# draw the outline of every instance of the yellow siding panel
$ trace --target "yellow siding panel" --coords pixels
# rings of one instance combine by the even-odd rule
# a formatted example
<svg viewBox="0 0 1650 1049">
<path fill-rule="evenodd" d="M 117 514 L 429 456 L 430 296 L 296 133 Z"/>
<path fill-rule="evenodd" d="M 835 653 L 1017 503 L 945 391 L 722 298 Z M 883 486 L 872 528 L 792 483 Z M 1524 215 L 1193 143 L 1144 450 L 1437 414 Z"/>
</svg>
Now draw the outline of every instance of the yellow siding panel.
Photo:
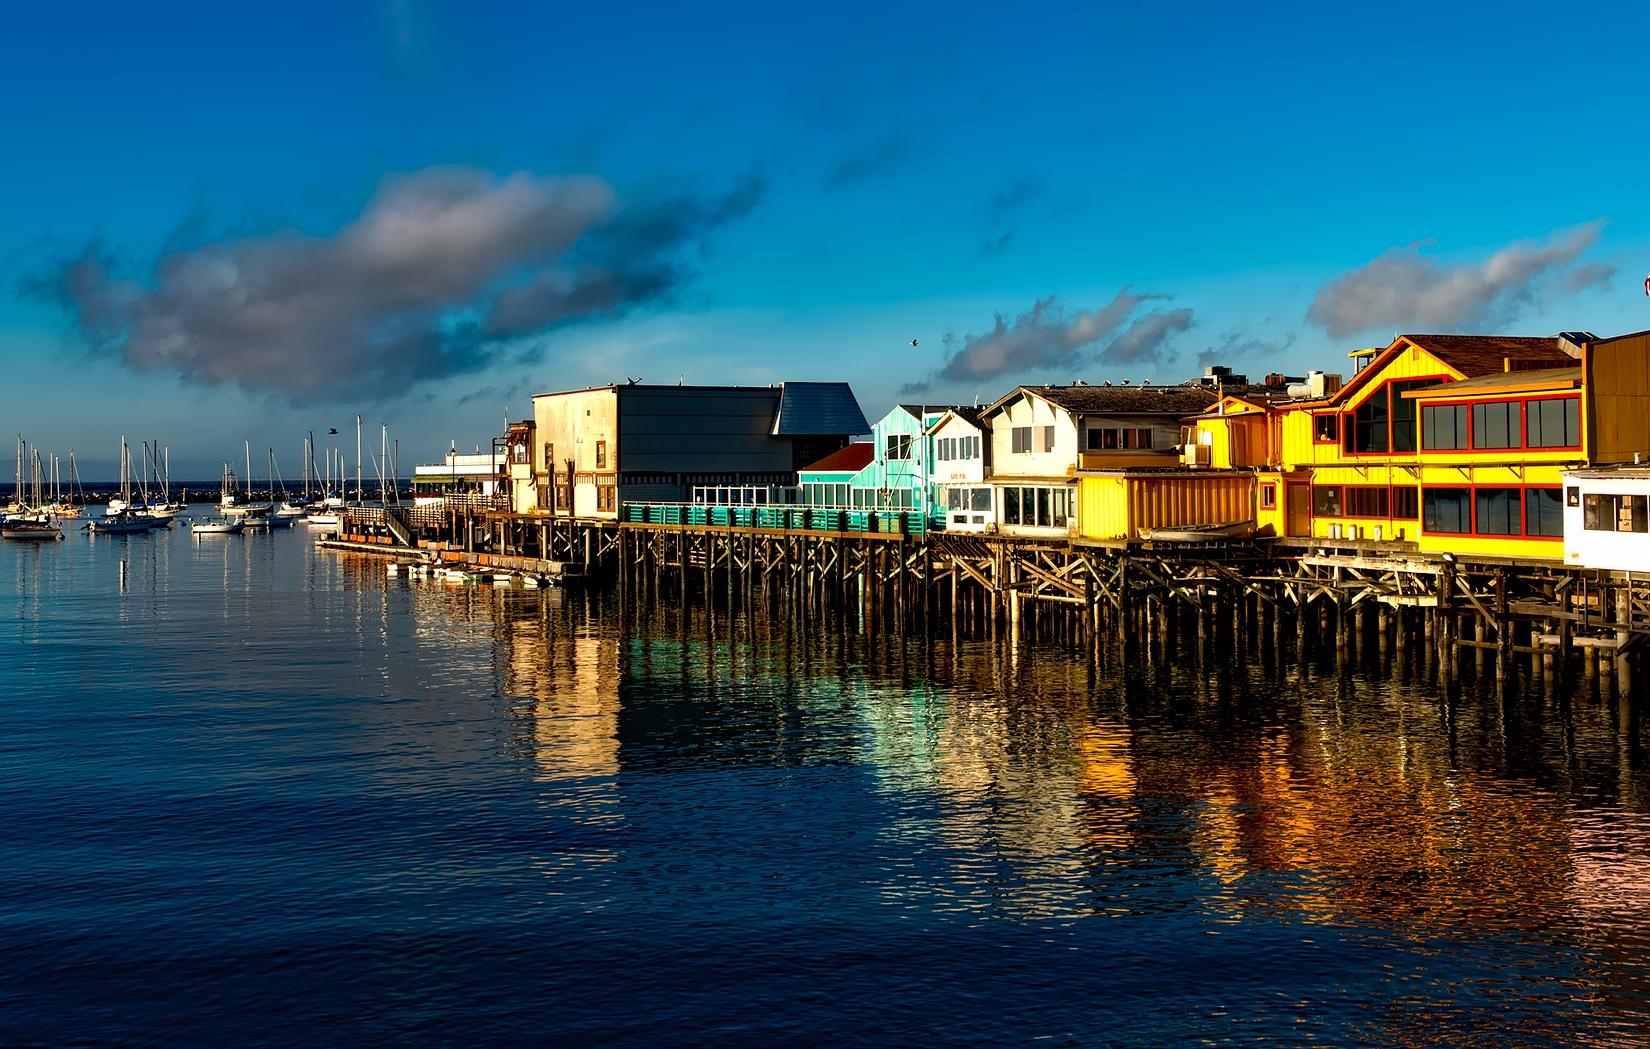
<svg viewBox="0 0 1650 1049">
<path fill-rule="evenodd" d="M 1254 476 L 1244 473 L 1188 472 L 1182 475 L 1159 477 L 1125 476 L 1086 476 L 1079 479 L 1079 534 L 1085 538 L 1100 540 L 1139 539 L 1141 530 L 1168 527 L 1254 521 Z"/>
</svg>

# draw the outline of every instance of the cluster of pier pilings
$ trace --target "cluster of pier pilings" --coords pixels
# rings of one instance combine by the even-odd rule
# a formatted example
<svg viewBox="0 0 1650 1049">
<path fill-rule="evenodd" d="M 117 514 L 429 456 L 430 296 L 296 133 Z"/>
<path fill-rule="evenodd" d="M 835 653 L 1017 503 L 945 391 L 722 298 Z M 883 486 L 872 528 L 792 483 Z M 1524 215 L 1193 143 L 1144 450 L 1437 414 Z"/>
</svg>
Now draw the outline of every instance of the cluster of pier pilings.
<svg viewBox="0 0 1650 1049">
<path fill-rule="evenodd" d="M 1225 542 L 1194 546 L 1100 545 L 1000 536 L 809 531 L 586 520 L 463 510 L 401 519 L 378 531 L 363 517 L 351 527 L 392 544 L 400 534 L 422 549 L 473 563 L 574 562 L 583 565 L 595 585 L 611 585 L 626 604 L 701 603 L 763 615 L 794 617 L 804 629 L 850 629 L 883 636 L 958 636 L 1053 643 L 1088 652 L 1096 663 L 1154 653 L 1161 658 L 1243 651 L 1278 659 L 1403 659 L 1445 679 L 1587 681 L 1624 694 L 1634 685 L 1650 627 L 1650 587 L 1633 579 L 1542 562 L 1470 561 L 1421 555 L 1398 544 L 1319 545 L 1283 541 Z"/>
</svg>

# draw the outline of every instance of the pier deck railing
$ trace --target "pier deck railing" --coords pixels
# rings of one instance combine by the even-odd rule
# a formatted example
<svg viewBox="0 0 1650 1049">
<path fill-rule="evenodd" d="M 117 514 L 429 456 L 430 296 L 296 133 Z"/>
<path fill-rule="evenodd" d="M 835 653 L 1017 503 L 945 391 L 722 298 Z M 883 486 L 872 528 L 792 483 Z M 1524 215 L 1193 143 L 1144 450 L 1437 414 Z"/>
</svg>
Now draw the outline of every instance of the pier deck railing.
<svg viewBox="0 0 1650 1049">
<path fill-rule="evenodd" d="M 943 517 L 931 517 L 915 511 L 850 510 L 788 505 L 716 505 L 670 502 L 628 502 L 622 505 L 620 520 L 625 523 L 725 527 L 780 530 L 921 535 L 943 529 Z"/>
</svg>

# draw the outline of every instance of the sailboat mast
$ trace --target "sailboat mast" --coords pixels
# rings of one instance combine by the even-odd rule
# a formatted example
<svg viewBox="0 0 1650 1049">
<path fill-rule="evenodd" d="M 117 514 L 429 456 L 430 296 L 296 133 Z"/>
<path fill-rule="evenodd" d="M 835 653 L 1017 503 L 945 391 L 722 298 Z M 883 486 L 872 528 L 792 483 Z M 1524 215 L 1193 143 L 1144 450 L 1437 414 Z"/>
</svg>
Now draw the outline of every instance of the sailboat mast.
<svg viewBox="0 0 1650 1049">
<path fill-rule="evenodd" d="M 358 504 L 364 504 L 364 492 L 362 482 L 362 470 L 361 417 L 358 413 L 355 418 L 356 430 L 356 464 L 357 498 Z"/>
</svg>

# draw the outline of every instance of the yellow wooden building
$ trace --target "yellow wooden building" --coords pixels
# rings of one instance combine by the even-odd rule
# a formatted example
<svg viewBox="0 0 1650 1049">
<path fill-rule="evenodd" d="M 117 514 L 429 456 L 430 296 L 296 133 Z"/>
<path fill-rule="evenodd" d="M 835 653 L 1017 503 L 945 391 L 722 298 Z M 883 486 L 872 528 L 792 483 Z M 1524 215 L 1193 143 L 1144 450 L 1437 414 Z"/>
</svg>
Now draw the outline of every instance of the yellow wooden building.
<svg viewBox="0 0 1650 1049">
<path fill-rule="evenodd" d="M 1563 470 L 1591 463 L 1627 460 L 1650 447 L 1650 334 L 1601 340 L 1582 332 L 1545 338 L 1447 335 L 1403 335 L 1383 349 L 1358 352 L 1364 367 L 1333 396 L 1277 406 L 1275 462 L 1257 473 L 1257 529 L 1275 534 L 1329 539 L 1413 543 L 1419 551 L 1554 560 L 1562 558 Z"/>
</svg>

